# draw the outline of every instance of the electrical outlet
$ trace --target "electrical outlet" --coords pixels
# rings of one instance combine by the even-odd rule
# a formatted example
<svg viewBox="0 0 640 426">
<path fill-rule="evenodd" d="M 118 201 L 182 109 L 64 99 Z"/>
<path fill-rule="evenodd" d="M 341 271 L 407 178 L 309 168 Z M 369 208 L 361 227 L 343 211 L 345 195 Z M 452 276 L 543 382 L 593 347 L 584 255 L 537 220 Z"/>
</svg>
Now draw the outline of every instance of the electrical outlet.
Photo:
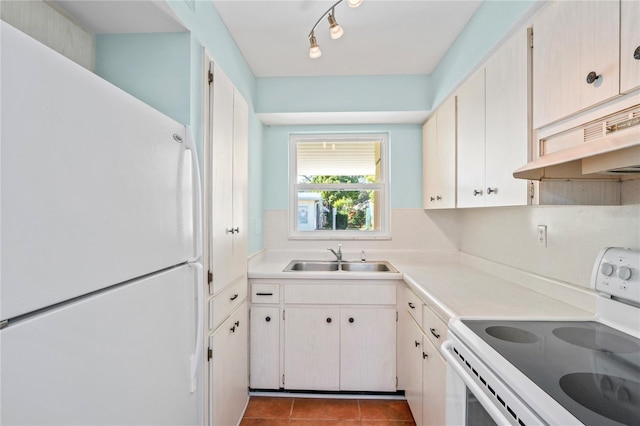
<svg viewBox="0 0 640 426">
<path fill-rule="evenodd" d="M 537 230 L 537 246 L 542 247 L 546 248 L 547 246 L 547 226 L 545 225 L 538 225 Z"/>
</svg>

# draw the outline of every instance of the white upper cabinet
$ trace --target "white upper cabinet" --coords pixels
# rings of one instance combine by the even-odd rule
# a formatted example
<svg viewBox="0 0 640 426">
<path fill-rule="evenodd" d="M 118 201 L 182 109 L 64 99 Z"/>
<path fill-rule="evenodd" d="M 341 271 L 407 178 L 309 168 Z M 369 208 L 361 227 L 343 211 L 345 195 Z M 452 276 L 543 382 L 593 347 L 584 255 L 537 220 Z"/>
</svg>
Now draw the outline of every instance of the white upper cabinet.
<svg viewBox="0 0 640 426">
<path fill-rule="evenodd" d="M 483 67 L 465 83 L 458 93 L 458 138 L 457 179 L 458 187 L 457 194 L 457 207 L 475 207 L 484 206 L 485 160 L 485 71 Z"/>
<path fill-rule="evenodd" d="M 614 97 L 620 93 L 620 70 L 619 66 L 620 54 L 620 1 L 553 1 L 534 20 L 533 64 L 533 128 L 539 128 Z M 638 18 L 636 13 L 636 28 Z"/>
<path fill-rule="evenodd" d="M 625 93 L 640 87 L 640 1 L 623 1 L 621 2 L 620 55 L 620 89 L 621 93 Z"/>
<path fill-rule="evenodd" d="M 490 59 L 487 64 L 469 79 L 462 87 L 457 96 L 458 122 L 457 148 L 457 207 L 468 207 L 523 205 L 528 204 L 527 189 L 527 181 L 513 178 L 512 172 L 528 161 L 529 131 L 529 69 L 528 34 L 527 29 L 522 29 L 506 42 Z"/>
<path fill-rule="evenodd" d="M 529 122 L 528 86 L 530 71 L 528 40 L 528 31 L 524 29 L 517 33 L 490 59 L 485 68 L 486 99 L 485 106 L 486 129 L 485 158 L 485 206 L 497 206 L 524 205 L 528 204 L 527 181 L 513 178 L 512 171 L 526 163 L 528 159 L 528 149 L 530 137 Z"/>
<path fill-rule="evenodd" d="M 211 184 L 210 261 L 213 280 L 210 293 L 216 293 L 246 273 L 247 249 L 247 182 L 248 106 L 246 102 L 217 64 L 213 64 L 213 95 L 210 102 L 211 120 Z"/>
<path fill-rule="evenodd" d="M 453 95 L 444 102 L 431 118 L 423 125 L 423 208 L 428 209 L 454 208 L 456 203 L 456 99 Z"/>
</svg>

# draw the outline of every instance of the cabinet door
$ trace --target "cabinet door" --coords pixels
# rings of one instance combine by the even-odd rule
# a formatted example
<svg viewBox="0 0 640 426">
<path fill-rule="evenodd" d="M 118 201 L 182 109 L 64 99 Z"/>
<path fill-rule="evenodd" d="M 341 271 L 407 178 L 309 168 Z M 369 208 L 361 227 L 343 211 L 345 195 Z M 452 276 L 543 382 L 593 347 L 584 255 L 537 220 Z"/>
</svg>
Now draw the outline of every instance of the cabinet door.
<svg viewBox="0 0 640 426">
<path fill-rule="evenodd" d="M 396 390 L 396 308 L 340 308 L 340 353 L 340 390 L 349 391 L 371 391 L 392 392 Z"/>
<path fill-rule="evenodd" d="M 234 89 L 233 116 L 233 181 L 232 185 L 233 191 L 233 217 L 232 221 L 233 227 L 233 258 L 230 265 L 233 269 L 231 278 L 233 279 L 246 273 L 247 265 L 248 237 L 247 209 L 248 196 L 248 104 L 238 91 Z"/>
<path fill-rule="evenodd" d="M 476 207 L 484 205 L 485 160 L 485 72 L 484 67 L 469 79 L 462 87 L 458 93 L 457 99 L 458 111 L 458 135 L 457 180 L 458 184 L 457 207 Z"/>
<path fill-rule="evenodd" d="M 527 180 L 515 179 L 512 174 L 514 170 L 527 163 L 529 142 L 528 119 L 528 32 L 524 28 L 508 41 L 490 60 L 485 67 L 486 89 L 486 98 L 485 187 L 485 206 L 526 205 L 528 201 L 527 194 Z"/>
<path fill-rule="evenodd" d="M 233 172 L 233 136 L 234 88 L 230 80 L 221 70 L 217 64 L 213 64 L 214 82 L 210 101 L 211 125 L 211 171 L 212 181 L 211 192 L 210 255 L 210 263 L 213 273 L 213 280 L 212 293 L 217 292 L 232 281 L 234 271 L 231 267 L 233 252 L 233 234 L 229 232 L 233 226 L 233 190 L 232 186 Z"/>
<path fill-rule="evenodd" d="M 284 325 L 285 329 L 284 338 L 284 385 L 285 389 L 320 390 L 339 390 L 340 356 L 340 315 L 339 308 L 324 307 L 308 308 L 289 307 L 285 310 Z"/>
<path fill-rule="evenodd" d="M 422 425 L 423 411 L 423 388 L 422 383 L 423 379 L 422 368 L 422 344 L 423 335 L 419 327 L 410 318 L 404 344 L 407 351 L 407 356 L 405 368 L 407 372 L 405 387 L 405 395 L 415 421 L 417 426 Z"/>
<path fill-rule="evenodd" d="M 553 1 L 534 20 L 533 74 L 533 127 L 538 128 L 616 96 L 619 92 L 619 59 L 620 1 Z M 585 80 L 591 71 L 600 77 L 590 84 Z"/>
<path fill-rule="evenodd" d="M 250 387 L 256 389 L 279 389 L 281 381 L 279 353 L 280 355 L 280 311 L 279 307 L 270 307 L 252 306 L 250 318 L 251 327 L 250 334 Z"/>
<path fill-rule="evenodd" d="M 621 1 L 621 27 L 620 31 L 621 37 L 620 44 L 621 48 L 620 55 L 620 79 L 620 91 L 623 93 L 628 92 L 640 86 L 640 1 Z M 638 51 L 638 55 L 634 54 Z"/>
<path fill-rule="evenodd" d="M 239 423 L 248 400 L 247 343 L 248 336 L 247 305 L 245 301 L 210 337 L 210 347 L 212 351 L 212 357 L 209 361 L 210 375 L 210 405 L 209 409 L 210 417 L 210 425 L 230 425 Z"/>
<path fill-rule="evenodd" d="M 433 115 L 423 126 L 422 137 L 423 159 L 423 208 L 427 209 L 436 208 L 436 195 L 438 190 L 440 177 L 439 174 L 437 142 L 437 124 L 436 115 Z"/>
<path fill-rule="evenodd" d="M 445 424 L 446 404 L 446 362 L 440 355 L 438 349 L 427 340 L 429 339 L 423 338 L 423 345 L 423 415 L 422 419 L 425 426 L 439 426 Z"/>
<path fill-rule="evenodd" d="M 438 171 L 439 177 L 437 195 L 436 193 L 437 208 L 454 208 L 456 205 L 456 97 L 452 96 L 444 102 L 438 110 L 436 118 L 437 122 L 437 141 L 438 163 Z"/>
</svg>

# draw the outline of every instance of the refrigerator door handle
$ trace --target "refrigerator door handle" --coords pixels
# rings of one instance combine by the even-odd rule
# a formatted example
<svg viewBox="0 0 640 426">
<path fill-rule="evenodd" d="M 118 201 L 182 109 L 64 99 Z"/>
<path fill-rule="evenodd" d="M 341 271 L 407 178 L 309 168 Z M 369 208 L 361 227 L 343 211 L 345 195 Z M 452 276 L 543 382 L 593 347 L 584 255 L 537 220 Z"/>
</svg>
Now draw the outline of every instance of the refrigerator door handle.
<svg viewBox="0 0 640 426">
<path fill-rule="evenodd" d="M 202 240 L 203 236 L 202 217 L 202 192 L 200 176 L 200 170 L 197 152 L 191 132 L 190 126 L 185 126 L 186 136 L 185 148 L 191 152 L 193 174 L 193 178 L 195 185 L 195 192 L 194 196 L 195 200 L 195 204 L 194 208 L 195 212 L 194 218 L 195 222 L 194 232 L 195 246 L 195 253 L 193 257 L 189 259 L 189 262 L 195 262 L 199 261 L 202 255 Z"/>
<path fill-rule="evenodd" d="M 200 363 L 202 349 L 203 318 L 202 309 L 203 311 L 202 301 L 203 279 L 203 268 L 201 264 L 197 263 L 190 263 L 188 266 L 195 268 L 197 277 L 196 284 L 196 312 L 197 317 L 196 321 L 197 325 L 196 327 L 195 346 L 194 352 L 190 358 L 190 389 L 191 393 L 195 392 L 197 388 L 198 376 L 198 367 Z"/>
</svg>

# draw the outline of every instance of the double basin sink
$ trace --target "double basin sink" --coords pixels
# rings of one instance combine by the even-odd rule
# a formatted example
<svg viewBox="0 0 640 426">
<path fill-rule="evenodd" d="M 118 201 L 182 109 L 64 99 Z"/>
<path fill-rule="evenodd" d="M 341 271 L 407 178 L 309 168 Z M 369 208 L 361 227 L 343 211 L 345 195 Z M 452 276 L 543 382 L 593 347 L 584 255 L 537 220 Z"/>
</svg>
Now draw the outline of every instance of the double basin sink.
<svg viewBox="0 0 640 426">
<path fill-rule="evenodd" d="M 388 261 L 325 261 L 303 260 L 292 260 L 283 271 L 286 272 L 330 272 L 334 271 L 357 272 L 389 272 L 396 273 L 398 272 Z"/>
</svg>

